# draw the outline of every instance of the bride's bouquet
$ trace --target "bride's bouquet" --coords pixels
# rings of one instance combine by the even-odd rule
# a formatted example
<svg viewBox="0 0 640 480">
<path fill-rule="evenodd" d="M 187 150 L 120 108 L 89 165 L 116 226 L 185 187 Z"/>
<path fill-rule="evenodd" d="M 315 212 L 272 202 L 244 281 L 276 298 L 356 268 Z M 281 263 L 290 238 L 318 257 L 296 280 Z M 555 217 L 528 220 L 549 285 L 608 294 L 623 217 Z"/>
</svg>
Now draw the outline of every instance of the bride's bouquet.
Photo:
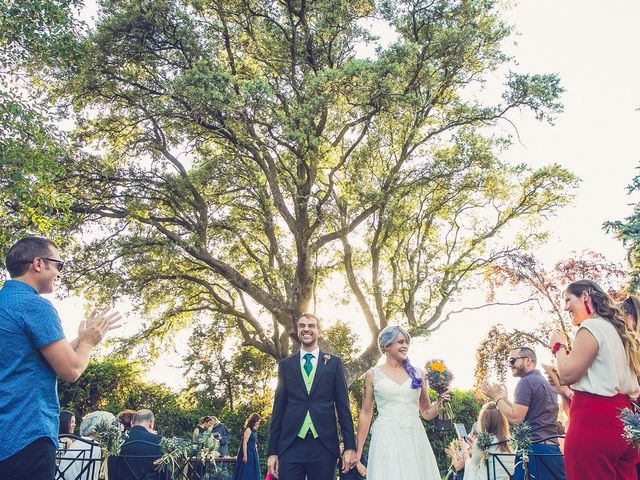
<svg viewBox="0 0 640 480">
<path fill-rule="evenodd" d="M 432 388 L 441 397 L 449 388 L 454 376 L 447 368 L 444 362 L 439 359 L 434 359 L 426 362 L 425 367 L 427 380 L 430 388 Z M 438 419 L 451 422 L 453 418 L 453 414 L 450 403 L 449 401 L 443 401 L 442 406 L 443 406 L 438 415 Z"/>
</svg>

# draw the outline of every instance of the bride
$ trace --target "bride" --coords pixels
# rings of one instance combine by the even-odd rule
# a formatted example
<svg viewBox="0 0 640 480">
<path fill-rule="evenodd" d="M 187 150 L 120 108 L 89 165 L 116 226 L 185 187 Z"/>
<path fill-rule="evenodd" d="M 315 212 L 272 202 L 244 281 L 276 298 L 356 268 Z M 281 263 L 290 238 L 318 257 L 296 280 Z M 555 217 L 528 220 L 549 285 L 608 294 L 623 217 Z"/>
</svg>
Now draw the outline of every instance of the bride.
<svg viewBox="0 0 640 480">
<path fill-rule="evenodd" d="M 400 326 L 388 326 L 379 333 L 378 344 L 381 352 L 386 356 L 385 363 L 369 370 L 365 375 L 365 385 L 363 402 L 359 417 L 357 429 L 357 460 L 360 461 L 372 417 L 374 398 L 377 405 L 378 415 L 371 430 L 372 434 L 368 458 L 368 480 L 440 480 L 440 476 L 435 457 L 419 415 L 428 421 L 438 414 L 442 402 L 431 404 L 428 395 L 428 386 L 421 371 L 411 365 L 407 357 L 410 340 L 408 332 Z M 441 400 L 448 399 L 448 394 L 444 394 Z"/>
</svg>

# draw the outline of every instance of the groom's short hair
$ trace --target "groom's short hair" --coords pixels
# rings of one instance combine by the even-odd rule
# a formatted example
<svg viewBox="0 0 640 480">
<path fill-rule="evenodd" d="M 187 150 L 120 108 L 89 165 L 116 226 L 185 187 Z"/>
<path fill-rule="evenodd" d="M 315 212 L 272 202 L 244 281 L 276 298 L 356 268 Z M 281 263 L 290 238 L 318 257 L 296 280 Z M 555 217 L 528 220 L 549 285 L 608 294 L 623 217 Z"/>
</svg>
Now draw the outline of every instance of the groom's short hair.
<svg viewBox="0 0 640 480">
<path fill-rule="evenodd" d="M 311 319 L 316 321 L 317 326 L 320 331 L 321 329 L 321 322 L 319 318 L 315 315 L 311 313 L 303 313 L 298 319 L 296 322 L 296 326 L 302 319 Z"/>
</svg>

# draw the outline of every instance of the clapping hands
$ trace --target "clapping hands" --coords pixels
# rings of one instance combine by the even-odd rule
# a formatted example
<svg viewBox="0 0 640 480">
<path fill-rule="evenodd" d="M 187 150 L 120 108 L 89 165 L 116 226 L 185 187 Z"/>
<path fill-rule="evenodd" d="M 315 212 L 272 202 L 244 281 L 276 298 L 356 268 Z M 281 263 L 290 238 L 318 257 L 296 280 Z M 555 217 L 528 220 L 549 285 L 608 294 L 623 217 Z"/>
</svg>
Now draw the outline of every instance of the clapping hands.
<svg viewBox="0 0 640 480">
<path fill-rule="evenodd" d="M 87 319 L 81 322 L 78 331 L 78 342 L 84 341 L 92 346 L 95 346 L 100 343 L 106 333 L 121 326 L 120 322 L 122 318 L 121 313 L 110 308 L 99 311 L 95 308 L 87 318 Z"/>
<path fill-rule="evenodd" d="M 508 394 L 506 387 L 504 384 L 501 385 L 487 381 L 483 381 L 480 386 L 481 391 L 494 402 L 501 398 L 507 398 Z"/>
</svg>

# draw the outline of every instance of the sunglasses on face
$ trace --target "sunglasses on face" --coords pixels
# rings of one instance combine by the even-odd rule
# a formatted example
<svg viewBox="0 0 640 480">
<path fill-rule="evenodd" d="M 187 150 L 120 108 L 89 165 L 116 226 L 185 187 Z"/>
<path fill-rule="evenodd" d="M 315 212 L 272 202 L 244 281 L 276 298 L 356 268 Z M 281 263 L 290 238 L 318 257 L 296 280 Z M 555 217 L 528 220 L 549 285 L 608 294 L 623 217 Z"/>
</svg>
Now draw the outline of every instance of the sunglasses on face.
<svg viewBox="0 0 640 480">
<path fill-rule="evenodd" d="M 24 261 L 24 263 L 29 263 L 33 262 L 36 258 L 40 258 L 43 260 L 55 263 L 57 267 L 58 272 L 62 272 L 63 269 L 65 264 L 65 261 L 57 259 L 55 259 L 47 257 L 36 257 L 33 259 L 28 261 Z"/>
<path fill-rule="evenodd" d="M 518 358 L 519 359 L 528 358 L 523 356 L 518 356 L 516 357 L 511 357 L 508 359 L 508 363 L 512 366 L 514 366 Z"/>
<path fill-rule="evenodd" d="M 56 264 L 58 272 L 62 272 L 63 269 L 65 264 L 65 261 L 57 259 L 55 259 L 44 257 L 39 257 L 42 258 L 44 260 L 52 262 Z"/>
</svg>

